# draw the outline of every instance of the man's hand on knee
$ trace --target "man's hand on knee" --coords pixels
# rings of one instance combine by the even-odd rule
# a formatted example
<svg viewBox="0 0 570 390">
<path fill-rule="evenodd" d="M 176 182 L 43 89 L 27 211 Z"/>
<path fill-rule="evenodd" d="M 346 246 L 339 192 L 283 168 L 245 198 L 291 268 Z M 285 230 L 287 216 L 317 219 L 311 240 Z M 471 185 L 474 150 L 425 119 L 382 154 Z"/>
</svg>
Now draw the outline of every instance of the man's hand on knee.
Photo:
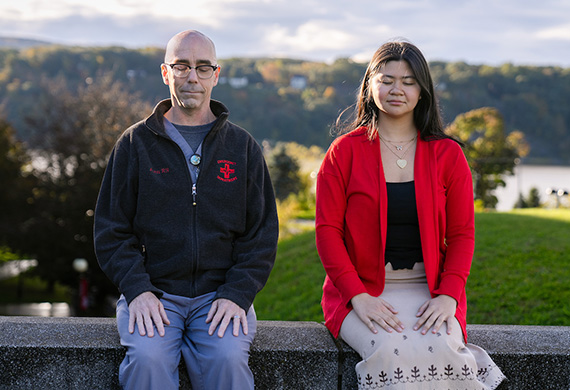
<svg viewBox="0 0 570 390">
<path fill-rule="evenodd" d="M 170 323 L 163 305 L 157 297 L 152 292 L 144 292 L 131 301 L 129 305 L 129 333 L 134 333 L 135 323 L 137 324 L 140 336 L 144 336 L 148 334 L 148 337 L 154 337 L 154 326 L 156 326 L 159 336 L 165 336 L 164 324 L 169 325 Z"/>
<path fill-rule="evenodd" d="M 214 301 L 207 315 L 206 323 L 211 323 L 208 331 L 209 335 L 213 335 L 219 324 L 218 337 L 223 337 L 228 326 L 232 321 L 233 325 L 233 335 L 237 337 L 239 334 L 240 323 L 243 328 L 243 332 L 246 336 L 248 333 L 248 325 L 246 312 L 236 304 L 230 300 L 221 298 Z"/>
</svg>

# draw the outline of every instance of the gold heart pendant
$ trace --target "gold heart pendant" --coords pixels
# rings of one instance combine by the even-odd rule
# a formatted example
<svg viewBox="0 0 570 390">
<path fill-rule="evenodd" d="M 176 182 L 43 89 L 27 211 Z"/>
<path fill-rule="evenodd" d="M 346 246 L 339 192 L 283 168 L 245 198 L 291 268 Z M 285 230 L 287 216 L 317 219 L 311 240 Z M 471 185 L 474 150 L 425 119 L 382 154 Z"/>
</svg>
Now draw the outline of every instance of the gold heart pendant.
<svg viewBox="0 0 570 390">
<path fill-rule="evenodd" d="M 397 163 L 398 166 L 402 169 L 404 169 L 407 165 L 407 160 L 403 159 L 398 159 L 396 163 Z"/>
</svg>

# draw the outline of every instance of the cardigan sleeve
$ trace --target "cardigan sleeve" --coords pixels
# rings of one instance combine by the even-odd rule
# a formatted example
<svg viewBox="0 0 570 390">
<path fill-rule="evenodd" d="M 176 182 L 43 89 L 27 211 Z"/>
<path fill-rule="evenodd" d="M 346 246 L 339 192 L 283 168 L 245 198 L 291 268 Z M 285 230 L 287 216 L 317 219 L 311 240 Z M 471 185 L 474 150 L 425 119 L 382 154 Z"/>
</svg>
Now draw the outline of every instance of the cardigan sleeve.
<svg viewBox="0 0 570 390">
<path fill-rule="evenodd" d="M 474 249 L 475 232 L 474 223 L 474 205 L 472 177 L 468 164 L 460 147 L 455 144 L 453 158 L 446 161 L 444 168 L 449 171 L 445 177 L 446 188 L 445 215 L 445 236 L 443 237 L 445 250 L 445 256 L 439 286 L 433 293 L 449 295 L 459 302 L 465 293 L 465 288 L 471 265 Z"/>
<path fill-rule="evenodd" d="M 349 170 L 347 159 L 342 160 L 336 153 L 336 144 L 333 144 L 329 149 L 321 166 L 317 180 L 316 203 L 316 246 L 327 275 L 340 294 L 344 305 L 348 305 L 353 296 L 367 291 L 350 258 L 345 243 L 345 216 L 347 204 L 346 190 Z"/>
</svg>

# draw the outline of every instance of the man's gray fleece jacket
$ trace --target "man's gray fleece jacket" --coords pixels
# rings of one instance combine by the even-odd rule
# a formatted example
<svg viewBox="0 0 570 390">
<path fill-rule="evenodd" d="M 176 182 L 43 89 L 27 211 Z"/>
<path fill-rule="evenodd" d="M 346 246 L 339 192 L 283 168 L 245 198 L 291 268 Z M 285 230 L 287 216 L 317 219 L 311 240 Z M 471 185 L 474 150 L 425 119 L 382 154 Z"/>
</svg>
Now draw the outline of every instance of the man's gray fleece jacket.
<svg viewBox="0 0 570 390">
<path fill-rule="evenodd" d="M 127 129 L 118 140 L 111 154 L 101 187 L 96 207 L 94 229 L 95 248 L 99 265 L 129 302 L 143 292 L 150 291 L 160 297 L 162 292 L 193 298 L 216 290 L 216 298 L 226 298 L 237 304 L 247 312 L 257 293 L 265 284 L 275 260 L 278 232 L 278 222 L 274 194 L 269 175 L 260 147 L 249 133 L 228 121 L 228 111 L 223 104 L 212 100 L 211 108 L 217 120 L 203 142 L 202 157 L 195 195 L 196 205 L 193 205 L 192 181 L 184 155 L 179 146 L 167 136 L 163 123 L 163 115 L 171 106 L 170 100 L 164 100 L 157 105 L 152 115 Z"/>
</svg>

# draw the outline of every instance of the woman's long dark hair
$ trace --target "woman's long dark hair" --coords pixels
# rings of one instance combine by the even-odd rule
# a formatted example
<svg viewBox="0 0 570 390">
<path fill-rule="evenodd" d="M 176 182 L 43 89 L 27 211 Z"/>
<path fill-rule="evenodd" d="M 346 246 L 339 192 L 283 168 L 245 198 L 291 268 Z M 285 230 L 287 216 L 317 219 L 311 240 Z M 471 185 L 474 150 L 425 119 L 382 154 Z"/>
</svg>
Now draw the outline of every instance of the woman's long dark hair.
<svg viewBox="0 0 570 390">
<path fill-rule="evenodd" d="M 434 87 L 428 64 L 420 50 L 414 45 L 405 41 L 394 41 L 383 44 L 375 53 L 368 66 L 362 81 L 357 99 L 356 106 L 352 120 L 342 122 L 342 117 L 350 107 L 342 112 L 337 119 L 335 126 L 339 135 L 363 126 L 368 127 L 368 136 L 372 141 L 377 135 L 379 120 L 379 110 L 374 101 L 370 88 L 370 81 L 379 71 L 381 67 L 390 61 L 406 61 L 410 67 L 421 88 L 420 98 L 414 110 L 414 124 L 420 133 L 420 137 L 424 140 L 451 138 L 445 134 L 443 128 L 443 122 L 435 94 Z"/>
</svg>

